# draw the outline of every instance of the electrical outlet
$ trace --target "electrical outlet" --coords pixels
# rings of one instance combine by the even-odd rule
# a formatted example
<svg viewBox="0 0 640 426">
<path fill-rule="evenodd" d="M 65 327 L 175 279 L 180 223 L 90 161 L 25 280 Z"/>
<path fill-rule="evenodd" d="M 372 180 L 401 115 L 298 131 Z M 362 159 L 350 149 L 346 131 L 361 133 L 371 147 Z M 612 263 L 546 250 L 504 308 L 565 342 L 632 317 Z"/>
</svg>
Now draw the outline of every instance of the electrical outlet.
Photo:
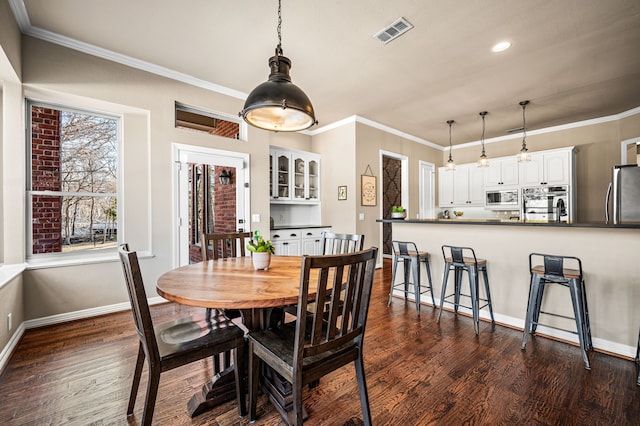
<svg viewBox="0 0 640 426">
<path fill-rule="evenodd" d="M 12 313 L 9 313 L 7 319 L 7 323 L 8 331 L 10 332 L 12 329 Z"/>
</svg>

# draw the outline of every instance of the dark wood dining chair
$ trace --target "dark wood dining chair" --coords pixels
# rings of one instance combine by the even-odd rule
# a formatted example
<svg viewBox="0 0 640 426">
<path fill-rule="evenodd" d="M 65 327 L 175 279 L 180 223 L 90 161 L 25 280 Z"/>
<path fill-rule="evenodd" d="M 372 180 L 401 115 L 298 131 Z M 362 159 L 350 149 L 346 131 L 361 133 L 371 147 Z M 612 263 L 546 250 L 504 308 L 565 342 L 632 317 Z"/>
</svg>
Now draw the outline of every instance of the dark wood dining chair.
<svg viewBox="0 0 640 426">
<path fill-rule="evenodd" d="M 201 239 L 201 248 L 203 261 L 213 259 L 235 257 L 244 257 L 246 252 L 245 247 L 252 235 L 252 232 L 238 232 L 234 233 L 203 233 Z"/>
<path fill-rule="evenodd" d="M 244 331 L 216 310 L 210 321 L 194 321 L 192 316 L 157 325 L 153 324 L 136 251 L 129 251 L 127 243 L 119 246 L 119 253 L 132 310 L 135 325 L 139 340 L 139 348 L 127 411 L 128 416 L 133 414 L 137 394 L 145 359 L 148 359 L 148 379 L 144 410 L 143 411 L 141 425 L 151 425 L 161 373 L 226 351 L 233 351 L 234 355 L 235 390 L 240 417 L 246 415 L 245 388 L 242 378 L 244 367 Z"/>
<path fill-rule="evenodd" d="M 326 232 L 323 234 L 322 245 L 322 254 L 339 254 L 350 253 L 362 250 L 364 246 L 364 235 L 358 234 L 354 234 L 332 233 Z"/>
<path fill-rule="evenodd" d="M 234 233 L 203 233 L 201 237 L 201 249 L 203 261 L 224 258 L 244 257 L 246 253 L 245 247 L 252 236 L 252 232 L 236 232 Z M 231 356 L 228 352 L 221 355 L 214 355 L 214 371 L 218 373 L 229 367 L 231 362 Z M 239 310 L 232 309 L 221 310 L 230 320 L 242 316 Z M 212 310 L 207 307 L 206 312 L 207 321 L 211 316 Z"/>
<path fill-rule="evenodd" d="M 277 328 L 252 332 L 248 334 L 249 348 L 249 419 L 253 422 L 256 418 L 257 397 L 260 363 L 266 363 L 291 385 L 293 390 L 293 409 L 287 420 L 288 424 L 303 425 L 302 391 L 304 386 L 317 381 L 323 376 L 349 363 L 354 361 L 364 424 L 371 425 L 371 419 L 363 360 L 363 342 L 378 249 L 374 247 L 364 251 L 348 254 L 313 256 L 304 256 L 302 260 L 301 282 L 297 307 L 299 319 L 307 312 L 307 304 L 312 301 L 325 308 L 315 310 L 310 321 L 296 321 Z M 342 301 L 337 297 L 342 288 L 345 296 Z M 309 300 L 309 294 L 316 294 L 315 299 Z"/>
</svg>

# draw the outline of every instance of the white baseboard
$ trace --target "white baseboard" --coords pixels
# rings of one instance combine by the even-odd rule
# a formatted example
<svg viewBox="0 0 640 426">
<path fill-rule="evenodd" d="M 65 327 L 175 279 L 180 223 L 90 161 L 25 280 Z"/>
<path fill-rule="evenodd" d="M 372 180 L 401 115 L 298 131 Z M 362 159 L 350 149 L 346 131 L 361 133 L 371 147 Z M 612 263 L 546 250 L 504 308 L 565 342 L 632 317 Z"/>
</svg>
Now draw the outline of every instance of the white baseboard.
<svg viewBox="0 0 640 426">
<path fill-rule="evenodd" d="M 16 330 L 7 344 L 0 353 L 0 373 L 2 372 L 11 355 L 15 349 L 26 329 L 35 328 L 50 325 L 112 313 L 128 310 L 132 307 L 128 301 L 121 303 L 110 305 L 50 316 L 24 321 Z M 167 300 L 158 296 L 148 299 L 149 305 L 153 305 L 167 302 Z"/>
<path fill-rule="evenodd" d="M 19 342 L 21 338 L 24 333 L 25 329 L 24 323 L 22 323 L 16 330 L 6 345 L 0 353 L 0 374 L 3 371 L 11 355 Z"/>
<path fill-rule="evenodd" d="M 598 338 L 592 338 L 594 349 L 628 358 L 634 358 L 636 353 L 637 347 L 622 344 Z M 536 334 L 547 336 L 572 343 L 579 344 L 577 335 L 560 330 L 558 330 L 540 325 L 537 329 Z M 516 318 L 500 314 L 494 312 L 494 318 L 497 323 L 520 330 L 524 330 L 524 319 Z M 490 321 L 490 317 L 487 310 L 480 310 L 480 318 Z M 458 311 L 472 316 L 472 312 L 469 308 L 460 307 Z M 400 290 L 394 290 L 394 297 L 404 298 L 404 293 Z M 440 299 L 435 297 L 436 306 L 439 306 Z M 413 297 L 409 296 L 407 299 L 413 301 Z"/>
</svg>

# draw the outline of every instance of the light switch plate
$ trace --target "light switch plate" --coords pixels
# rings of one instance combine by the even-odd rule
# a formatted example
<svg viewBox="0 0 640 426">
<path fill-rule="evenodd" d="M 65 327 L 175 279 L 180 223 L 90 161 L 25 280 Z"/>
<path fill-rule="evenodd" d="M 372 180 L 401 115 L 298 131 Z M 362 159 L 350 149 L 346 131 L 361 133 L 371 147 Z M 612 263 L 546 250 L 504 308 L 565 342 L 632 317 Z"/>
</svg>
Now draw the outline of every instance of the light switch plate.
<svg viewBox="0 0 640 426">
<path fill-rule="evenodd" d="M 364 213 L 360 213 L 359 216 L 359 220 L 363 221 L 364 219 L 365 221 L 365 217 Z"/>
<path fill-rule="evenodd" d="M 256 223 L 261 221 L 261 219 L 260 214 L 252 214 L 252 222 Z"/>
</svg>

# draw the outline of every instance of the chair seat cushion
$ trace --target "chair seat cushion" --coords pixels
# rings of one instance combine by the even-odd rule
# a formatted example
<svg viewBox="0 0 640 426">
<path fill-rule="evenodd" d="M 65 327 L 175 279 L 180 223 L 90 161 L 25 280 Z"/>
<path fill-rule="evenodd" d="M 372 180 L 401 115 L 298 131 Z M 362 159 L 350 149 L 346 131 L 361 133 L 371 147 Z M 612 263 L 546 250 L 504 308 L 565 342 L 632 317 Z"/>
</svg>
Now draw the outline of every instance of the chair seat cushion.
<svg viewBox="0 0 640 426">
<path fill-rule="evenodd" d="M 187 317 L 154 326 L 154 330 L 161 359 L 166 360 L 190 352 L 200 352 L 210 350 L 218 350 L 226 345 L 230 349 L 234 348 L 238 339 L 243 338 L 244 332 L 229 319 L 222 314 L 212 314 L 211 321 L 207 321 L 203 318 L 199 319 L 192 317 Z"/>
</svg>

